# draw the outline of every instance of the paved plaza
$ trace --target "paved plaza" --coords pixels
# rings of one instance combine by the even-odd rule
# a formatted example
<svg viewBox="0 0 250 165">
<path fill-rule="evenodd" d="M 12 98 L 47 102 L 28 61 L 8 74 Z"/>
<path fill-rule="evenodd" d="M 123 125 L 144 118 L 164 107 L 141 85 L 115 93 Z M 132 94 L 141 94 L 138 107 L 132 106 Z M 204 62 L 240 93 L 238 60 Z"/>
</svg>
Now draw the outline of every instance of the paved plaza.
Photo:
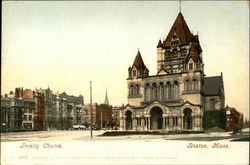
<svg viewBox="0 0 250 165">
<path fill-rule="evenodd" d="M 90 138 L 90 130 L 58 131 L 51 131 L 29 132 L 19 132 L 5 133 L 1 133 L 1 142 L 9 142 L 13 141 L 20 142 L 18 141 L 37 142 L 43 141 L 58 142 L 70 142 L 93 141 L 145 141 L 143 142 L 152 141 L 208 141 L 230 141 L 234 139 L 244 138 L 249 137 L 249 129 L 244 129 L 242 134 L 232 135 L 232 132 L 214 132 L 198 134 L 189 134 L 167 135 L 134 135 L 112 136 L 100 136 L 106 131 L 93 131 L 93 139 Z"/>
</svg>

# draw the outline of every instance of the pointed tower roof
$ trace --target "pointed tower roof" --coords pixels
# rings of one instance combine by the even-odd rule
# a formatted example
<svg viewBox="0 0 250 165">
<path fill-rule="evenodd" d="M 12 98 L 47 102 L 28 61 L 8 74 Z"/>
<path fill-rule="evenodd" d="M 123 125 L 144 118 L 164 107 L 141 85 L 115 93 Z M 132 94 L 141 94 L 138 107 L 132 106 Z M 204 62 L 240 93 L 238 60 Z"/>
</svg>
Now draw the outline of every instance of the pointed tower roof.
<svg viewBox="0 0 250 165">
<path fill-rule="evenodd" d="M 106 93 L 105 97 L 104 104 L 109 105 L 109 102 L 107 93 L 107 89 L 106 88 Z"/>
<path fill-rule="evenodd" d="M 136 69 L 140 70 L 141 69 L 145 69 L 146 67 L 144 63 L 139 50 L 138 51 L 133 64 L 132 67 L 135 66 L 136 68 Z"/>
<path fill-rule="evenodd" d="M 174 33 L 176 33 L 178 38 L 180 39 L 181 44 L 185 44 L 194 39 L 194 37 L 192 33 L 190 31 L 187 25 L 181 12 L 180 11 L 170 31 L 167 36 L 166 40 L 163 42 L 163 46 L 171 46 L 170 43 L 170 42 L 173 37 Z"/>
<path fill-rule="evenodd" d="M 162 47 L 162 43 L 160 39 L 157 46 L 157 48 Z"/>
</svg>

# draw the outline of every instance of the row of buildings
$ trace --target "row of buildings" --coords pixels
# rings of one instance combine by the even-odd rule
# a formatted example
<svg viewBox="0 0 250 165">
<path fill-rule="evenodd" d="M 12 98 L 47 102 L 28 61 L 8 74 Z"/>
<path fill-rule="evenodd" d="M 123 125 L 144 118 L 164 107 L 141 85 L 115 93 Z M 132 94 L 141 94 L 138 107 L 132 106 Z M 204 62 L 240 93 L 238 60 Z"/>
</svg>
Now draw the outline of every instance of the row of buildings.
<svg viewBox="0 0 250 165">
<path fill-rule="evenodd" d="M 128 93 L 127 97 L 128 101 L 127 105 L 113 108 L 109 105 L 106 92 L 105 103 L 100 105 L 96 104 L 92 105 L 93 112 L 92 114 L 93 124 L 97 129 L 108 128 L 115 128 L 119 127 L 120 130 L 153 130 L 176 131 L 199 131 L 217 127 L 229 130 L 243 126 L 243 115 L 233 108 L 225 107 L 225 94 L 224 89 L 223 74 L 211 77 L 206 76 L 204 70 L 203 52 L 200 43 L 198 34 L 193 34 L 190 30 L 181 12 L 177 16 L 177 17 L 165 39 L 159 41 L 156 47 L 156 56 L 157 72 L 153 75 L 149 75 L 149 70 L 144 63 L 141 53 L 138 51 L 133 63 L 128 69 L 127 85 Z M 70 129 L 75 124 L 84 124 L 89 125 L 91 116 L 90 111 L 90 105 L 84 105 L 83 96 L 71 96 L 64 93 L 54 93 L 49 89 L 24 90 L 21 88 L 17 88 L 14 94 L 1 98 L 1 122 L 9 129 L 33 129 L 37 130 L 52 129 Z"/>
<path fill-rule="evenodd" d="M 83 125 L 90 126 L 90 105 L 84 105 L 84 99 L 82 95 L 77 96 L 69 95 L 65 92 L 61 93 L 58 92 L 54 93 L 50 88 L 44 89 L 37 89 L 33 90 L 29 89 L 17 88 L 16 87 L 15 92 L 11 92 L 1 97 L 1 132 L 8 131 L 14 131 L 37 130 L 39 131 L 44 130 L 65 130 L 72 129 L 74 125 Z M 96 104 L 98 103 L 92 105 L 92 112 L 93 126 L 100 129 L 103 128 L 114 128 L 115 126 L 114 120 L 112 115 L 112 106 L 109 105 L 108 98 L 106 92 L 106 96 L 104 104 Z"/>
</svg>

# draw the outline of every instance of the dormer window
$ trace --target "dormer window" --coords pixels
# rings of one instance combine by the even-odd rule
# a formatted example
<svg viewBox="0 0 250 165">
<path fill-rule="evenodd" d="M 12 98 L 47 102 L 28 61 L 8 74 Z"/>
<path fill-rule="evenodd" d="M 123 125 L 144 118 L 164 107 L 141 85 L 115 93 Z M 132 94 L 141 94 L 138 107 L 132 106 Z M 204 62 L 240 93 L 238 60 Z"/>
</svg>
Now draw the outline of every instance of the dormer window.
<svg viewBox="0 0 250 165">
<path fill-rule="evenodd" d="M 190 63 L 189 66 L 189 70 L 193 70 L 193 63 Z"/>
<path fill-rule="evenodd" d="M 136 74 L 136 70 L 133 70 L 133 75 L 135 78 Z"/>
</svg>

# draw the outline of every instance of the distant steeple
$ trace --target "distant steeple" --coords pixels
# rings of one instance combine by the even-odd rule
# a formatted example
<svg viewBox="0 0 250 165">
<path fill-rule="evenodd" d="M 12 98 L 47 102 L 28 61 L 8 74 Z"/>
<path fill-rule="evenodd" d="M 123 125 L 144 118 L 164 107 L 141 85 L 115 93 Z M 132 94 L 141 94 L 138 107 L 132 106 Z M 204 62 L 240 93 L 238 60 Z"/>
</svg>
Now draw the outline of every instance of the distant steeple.
<svg viewBox="0 0 250 165">
<path fill-rule="evenodd" d="M 109 105 L 109 102 L 107 93 L 107 89 L 106 88 L 106 92 L 104 104 Z"/>
</svg>

